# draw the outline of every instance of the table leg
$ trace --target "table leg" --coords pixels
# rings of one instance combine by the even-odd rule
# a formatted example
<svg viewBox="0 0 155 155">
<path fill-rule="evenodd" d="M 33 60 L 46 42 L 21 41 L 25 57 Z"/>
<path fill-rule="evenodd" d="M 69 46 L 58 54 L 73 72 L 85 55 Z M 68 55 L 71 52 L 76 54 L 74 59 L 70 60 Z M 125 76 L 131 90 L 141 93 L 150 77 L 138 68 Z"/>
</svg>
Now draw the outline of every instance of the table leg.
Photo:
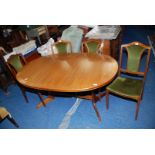
<svg viewBox="0 0 155 155">
<path fill-rule="evenodd" d="M 51 101 L 55 99 L 54 98 L 53 96 L 48 96 L 47 98 L 43 100 L 43 102 L 38 103 L 36 107 L 37 109 L 41 107 L 46 105 L 47 104 L 49 104 L 47 103 Z M 44 105 L 43 104 L 44 102 Z"/>
<path fill-rule="evenodd" d="M 44 103 L 43 95 L 40 93 L 38 93 L 38 95 L 44 107 L 47 105 Z"/>
<path fill-rule="evenodd" d="M 98 118 L 99 122 L 101 122 L 101 117 L 97 108 L 96 103 L 96 99 L 97 101 L 96 96 L 94 92 L 92 92 L 92 101 L 93 107 L 95 111 Z"/>
</svg>

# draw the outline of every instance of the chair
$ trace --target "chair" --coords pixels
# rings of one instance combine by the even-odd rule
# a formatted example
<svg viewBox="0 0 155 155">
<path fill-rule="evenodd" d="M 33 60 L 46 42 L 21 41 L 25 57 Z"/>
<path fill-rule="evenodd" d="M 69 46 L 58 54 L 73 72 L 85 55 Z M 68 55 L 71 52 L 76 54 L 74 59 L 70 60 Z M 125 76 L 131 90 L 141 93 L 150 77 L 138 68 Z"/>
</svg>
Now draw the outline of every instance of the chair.
<svg viewBox="0 0 155 155">
<path fill-rule="evenodd" d="M 85 53 L 85 52 L 90 53 L 100 53 L 101 43 L 102 43 L 101 40 L 92 39 L 88 39 L 90 40 L 83 41 L 82 46 L 82 52 Z"/>
<path fill-rule="evenodd" d="M 8 89 L 9 85 L 13 83 L 14 81 L 10 73 L 10 71 L 9 71 L 7 66 L 6 65 L 5 58 L 4 60 L 4 55 L 7 54 L 7 53 L 3 47 L 0 47 L 0 88 L 2 88 L 6 94 L 7 92 L 8 94 Z"/>
<path fill-rule="evenodd" d="M 46 37 L 45 41 L 46 39 L 45 43 L 49 38 L 49 34 L 48 31 L 47 26 L 43 25 L 41 26 L 30 26 L 29 29 L 26 30 L 26 33 L 29 40 L 31 40 L 31 38 L 33 38 L 37 37 L 38 40 L 40 45 L 42 44 L 41 38 L 40 37 L 44 35 L 46 35 L 45 39 Z"/>
<path fill-rule="evenodd" d="M 18 54 L 14 55 L 11 55 L 8 59 L 6 63 L 8 67 L 14 78 L 14 79 L 17 83 L 22 92 L 23 95 L 26 101 L 27 102 L 28 102 L 28 98 L 27 98 L 25 90 L 27 90 L 22 86 L 20 85 L 16 79 L 16 74 L 22 69 L 25 64 L 26 66 L 26 61 L 22 55 Z M 39 93 L 38 94 L 38 95 L 40 99 L 44 106 L 45 106 L 45 103 L 44 103 L 42 95 Z"/>
<path fill-rule="evenodd" d="M 7 110 L 6 108 L 2 107 L 0 107 L 0 122 L 6 118 L 12 123 L 14 123 L 12 124 L 16 126 L 15 127 L 19 128 L 19 126 L 16 122 L 15 120 Z"/>
<path fill-rule="evenodd" d="M 53 52 L 56 53 L 62 53 L 60 54 L 67 53 L 72 53 L 72 47 L 70 42 L 68 41 L 59 40 L 59 41 L 52 45 Z"/>
<path fill-rule="evenodd" d="M 108 110 L 109 104 L 109 92 L 111 92 L 117 95 L 127 98 L 132 99 L 137 101 L 137 105 L 135 115 L 135 120 L 137 120 L 139 108 L 140 106 L 140 101 L 142 100 L 144 85 L 146 79 L 146 75 L 148 70 L 148 66 L 150 58 L 150 47 L 143 44 L 139 42 L 133 42 L 131 43 L 122 45 L 121 47 L 120 54 L 120 64 L 118 72 L 118 76 L 106 89 L 106 107 Z M 144 71 L 138 71 L 141 69 L 139 69 L 142 56 L 145 52 L 147 54 Z M 124 50 L 124 48 L 127 53 L 128 58 L 127 59 L 127 64 L 126 69 L 123 69 L 122 64 L 122 59 Z M 121 76 L 121 73 L 128 74 L 128 77 L 125 77 Z M 138 78 L 134 77 L 138 74 Z"/>
<path fill-rule="evenodd" d="M 12 30 L 10 37 L 9 38 L 9 42 L 8 40 L 7 45 L 11 47 L 12 48 L 13 48 L 22 44 L 26 43 L 27 42 L 26 37 L 26 36 L 22 31 L 18 30 L 14 30 L 13 32 Z"/>
</svg>

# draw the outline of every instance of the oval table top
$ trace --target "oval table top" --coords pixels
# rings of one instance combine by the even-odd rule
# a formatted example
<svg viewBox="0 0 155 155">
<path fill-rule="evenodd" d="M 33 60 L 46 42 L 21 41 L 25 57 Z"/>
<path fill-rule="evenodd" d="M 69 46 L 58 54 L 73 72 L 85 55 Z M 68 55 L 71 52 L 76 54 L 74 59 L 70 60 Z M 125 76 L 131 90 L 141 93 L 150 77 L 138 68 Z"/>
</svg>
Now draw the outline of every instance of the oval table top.
<svg viewBox="0 0 155 155">
<path fill-rule="evenodd" d="M 56 54 L 48 56 L 37 58 L 39 59 L 34 60 L 27 64 L 20 70 L 16 76 L 18 82 L 27 87 L 36 89 L 41 90 L 61 92 L 80 92 L 94 90 L 103 86 L 107 84 L 112 81 L 116 74 L 118 69 L 118 65 L 115 59 L 107 55 L 100 55 L 89 53 L 74 53 L 70 54 Z"/>
</svg>

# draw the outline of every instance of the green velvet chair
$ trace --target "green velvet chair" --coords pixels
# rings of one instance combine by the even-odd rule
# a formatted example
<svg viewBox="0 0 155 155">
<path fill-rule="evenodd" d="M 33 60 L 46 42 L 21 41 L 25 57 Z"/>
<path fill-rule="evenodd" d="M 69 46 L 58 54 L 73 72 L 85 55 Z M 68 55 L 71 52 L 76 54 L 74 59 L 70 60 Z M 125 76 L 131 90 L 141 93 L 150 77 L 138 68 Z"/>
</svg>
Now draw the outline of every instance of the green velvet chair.
<svg viewBox="0 0 155 155">
<path fill-rule="evenodd" d="M 59 40 L 59 41 L 52 45 L 53 52 L 56 53 L 61 53 L 59 54 L 68 53 L 72 53 L 72 49 L 71 42 L 62 40 Z"/>
<path fill-rule="evenodd" d="M 2 107 L 0 107 L 0 122 L 4 120 L 6 118 L 12 123 L 14 123 L 12 124 L 16 126 L 15 127 L 19 128 L 19 126 L 15 120 L 11 115 L 6 108 Z"/>
<path fill-rule="evenodd" d="M 150 58 L 150 47 L 143 44 L 139 42 L 133 42 L 131 43 L 122 45 L 121 47 L 120 54 L 120 64 L 118 72 L 118 76 L 106 89 L 106 107 L 108 110 L 109 104 L 109 94 L 110 92 L 117 95 L 127 98 L 132 99 L 137 101 L 137 105 L 135 115 L 135 120 L 137 120 L 139 108 L 140 106 L 140 101 L 142 100 L 144 85 L 146 79 L 146 75 L 148 70 L 148 66 Z M 146 58 L 145 67 L 144 71 L 139 71 L 140 64 L 142 56 L 145 52 L 146 54 Z M 122 62 L 123 52 L 127 52 L 127 64 L 125 70 L 122 66 Z M 128 77 L 122 76 L 122 73 L 128 75 Z M 139 78 L 138 78 L 134 76 L 139 76 Z"/>
<path fill-rule="evenodd" d="M 82 52 L 85 53 L 85 52 L 88 53 L 100 53 L 101 42 L 102 44 L 101 40 L 91 39 L 83 41 L 82 46 Z"/>
<path fill-rule="evenodd" d="M 21 90 L 24 97 L 27 103 L 28 101 L 28 99 L 26 93 L 26 88 L 24 87 L 19 83 L 18 82 L 16 79 L 16 75 L 24 66 L 25 64 L 26 66 L 26 61 L 22 55 L 18 54 L 14 55 L 11 55 L 7 61 L 6 63 L 9 69 L 12 74 L 14 79 L 18 85 Z M 37 93 L 43 105 L 45 106 L 45 105 L 42 95 L 39 93 Z"/>
</svg>

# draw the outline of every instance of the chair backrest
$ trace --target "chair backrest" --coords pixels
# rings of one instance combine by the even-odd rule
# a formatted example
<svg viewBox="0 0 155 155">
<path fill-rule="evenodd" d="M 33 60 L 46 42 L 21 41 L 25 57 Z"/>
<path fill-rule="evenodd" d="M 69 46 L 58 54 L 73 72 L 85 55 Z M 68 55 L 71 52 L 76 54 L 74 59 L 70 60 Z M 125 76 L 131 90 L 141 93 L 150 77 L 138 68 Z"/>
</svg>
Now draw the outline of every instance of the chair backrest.
<svg viewBox="0 0 155 155">
<path fill-rule="evenodd" d="M 70 42 L 68 41 L 59 40 L 59 41 L 55 43 L 52 45 L 52 50 L 53 48 L 54 53 L 63 53 L 61 54 L 66 53 L 72 53 L 72 47 Z"/>
<path fill-rule="evenodd" d="M 102 42 L 100 40 L 91 39 L 84 41 L 82 44 L 82 52 L 87 52 L 90 53 L 88 52 L 93 53 L 99 53 L 99 52 L 101 45 Z"/>
<path fill-rule="evenodd" d="M 144 76 L 144 80 L 146 77 L 146 75 L 148 70 L 148 66 L 150 58 L 150 52 L 151 48 L 150 47 L 139 42 L 136 41 L 128 44 L 125 44 L 121 46 L 120 55 L 120 61 L 119 74 L 119 76 L 121 72 L 128 73 L 132 75 L 132 74 L 135 75 L 140 75 Z M 145 52 L 147 55 L 145 66 L 145 67 L 144 71 L 139 71 L 141 60 L 142 56 Z M 122 66 L 122 62 L 123 52 L 126 51 L 127 53 L 127 64 L 126 69 L 123 69 Z"/>
<path fill-rule="evenodd" d="M 15 54 L 17 55 L 12 55 L 8 58 L 7 63 L 8 67 L 13 75 L 15 77 L 18 71 L 20 71 L 26 63 L 26 62 L 23 56 L 19 54 Z"/>
</svg>

